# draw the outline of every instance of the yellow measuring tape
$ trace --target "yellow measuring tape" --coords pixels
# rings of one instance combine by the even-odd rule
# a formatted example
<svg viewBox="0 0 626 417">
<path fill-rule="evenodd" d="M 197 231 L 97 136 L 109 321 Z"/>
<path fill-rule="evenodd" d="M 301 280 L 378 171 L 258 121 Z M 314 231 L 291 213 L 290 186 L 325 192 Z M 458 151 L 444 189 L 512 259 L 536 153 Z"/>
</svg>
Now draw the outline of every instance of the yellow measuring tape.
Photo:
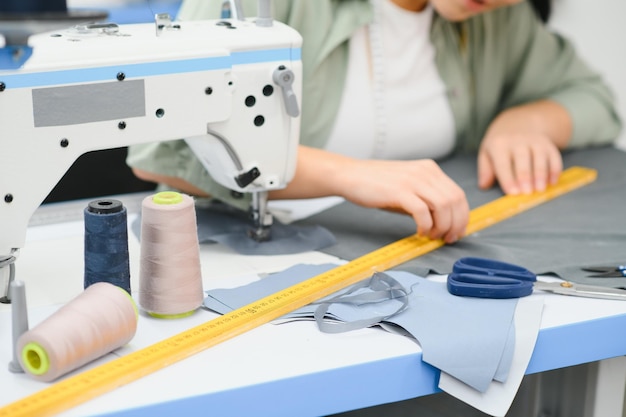
<svg viewBox="0 0 626 417">
<path fill-rule="evenodd" d="M 140 378 L 275 319 L 370 276 L 375 272 L 392 268 L 406 261 L 434 250 L 444 245 L 443 240 L 432 240 L 414 235 L 397 241 L 326 272 L 157 343 L 54 384 L 49 387 L 0 409 L 0 417 L 41 417 L 54 415 Z M 579 167 L 572 167 L 563 172 L 558 182 L 544 191 L 528 195 L 505 196 L 471 211 L 466 233 L 471 234 L 594 181 L 598 175 L 595 170 Z"/>
</svg>

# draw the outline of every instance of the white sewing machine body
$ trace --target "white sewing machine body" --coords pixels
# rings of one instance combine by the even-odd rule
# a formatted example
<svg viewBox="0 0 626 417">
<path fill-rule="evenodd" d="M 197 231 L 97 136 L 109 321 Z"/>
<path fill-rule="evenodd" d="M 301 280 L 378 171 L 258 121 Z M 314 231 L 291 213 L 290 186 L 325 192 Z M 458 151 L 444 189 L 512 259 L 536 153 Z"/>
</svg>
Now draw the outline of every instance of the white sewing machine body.
<svg viewBox="0 0 626 417">
<path fill-rule="evenodd" d="M 0 261 L 23 246 L 30 217 L 76 159 L 85 152 L 144 143 L 186 138 L 213 178 L 224 186 L 237 191 L 257 193 L 285 187 L 294 175 L 300 123 L 297 100 L 301 93 L 300 35 L 294 30 L 277 22 L 268 27 L 257 26 L 252 19 L 236 20 L 181 22 L 167 25 L 149 24 L 125 25 L 90 25 L 34 35 L 29 39 L 34 53 L 18 70 L 0 70 L 0 124 L 1 128 L 0 175 Z M 291 91 L 286 91 L 274 78 L 279 70 L 292 72 Z"/>
</svg>

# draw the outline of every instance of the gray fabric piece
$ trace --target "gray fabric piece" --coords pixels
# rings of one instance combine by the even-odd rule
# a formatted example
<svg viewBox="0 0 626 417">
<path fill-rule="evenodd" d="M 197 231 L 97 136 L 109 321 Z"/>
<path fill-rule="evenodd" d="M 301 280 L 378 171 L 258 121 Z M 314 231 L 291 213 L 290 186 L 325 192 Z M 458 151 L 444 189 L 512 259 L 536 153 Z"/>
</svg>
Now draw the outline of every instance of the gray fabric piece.
<svg viewBox="0 0 626 417">
<path fill-rule="evenodd" d="M 301 253 L 323 249 L 336 243 L 334 236 L 326 229 L 318 225 L 306 225 L 284 224 L 275 219 L 271 229 L 271 239 L 264 242 L 257 242 L 248 236 L 248 232 L 253 226 L 248 213 L 232 206 L 227 205 L 217 200 L 211 200 L 196 206 L 197 232 L 200 243 L 220 243 L 244 255 L 280 255 Z M 139 216 L 132 225 L 133 232 L 139 239 L 141 226 L 141 217 Z"/>
<path fill-rule="evenodd" d="M 196 208 L 199 239 L 201 243 L 216 242 L 223 244 L 242 254 L 249 255 L 275 255 L 292 254 L 318 250 L 333 245 L 336 241 L 333 235 L 326 229 L 318 225 L 305 225 L 283 224 L 275 219 L 271 227 L 271 239 L 264 242 L 258 242 L 248 237 L 248 231 L 253 227 L 247 212 L 214 200 L 209 206 Z"/>
<path fill-rule="evenodd" d="M 483 299 L 453 296 L 448 292 L 445 283 L 431 281 L 406 272 L 394 271 L 382 274 L 391 279 L 385 289 L 393 288 L 384 302 L 380 300 L 380 287 L 373 278 L 356 284 L 286 315 L 282 319 L 317 319 L 321 310 L 328 321 L 320 330 L 343 331 L 378 324 L 385 330 L 412 337 L 422 346 L 424 361 L 456 378 L 483 393 L 493 380 L 504 382 L 510 369 L 515 343 L 515 334 L 513 322 L 517 299 Z M 223 314 L 289 287 L 328 270 L 335 265 L 297 265 L 286 270 L 237 288 L 208 290 L 203 306 L 219 313 Z"/>
<path fill-rule="evenodd" d="M 491 258 L 524 266 L 537 274 L 551 274 L 579 283 L 620 288 L 626 286 L 626 278 L 588 278 L 589 273 L 580 269 L 585 265 L 618 265 L 626 262 L 626 153 L 611 147 L 600 147 L 564 153 L 564 167 L 581 166 L 598 169 L 598 179 L 593 183 L 462 239 L 454 245 L 448 245 L 396 267 L 425 277 L 429 272 L 449 273 L 455 260 L 465 256 L 473 256 Z M 322 251 L 347 260 L 351 260 L 414 233 L 415 225 L 411 217 L 386 211 L 362 208 L 350 203 L 344 203 L 300 222 L 301 225 L 318 224 L 327 228 L 336 236 L 337 244 Z M 498 187 L 485 191 L 478 189 L 476 182 L 476 166 L 475 155 L 460 155 L 441 162 L 443 170 L 459 183 L 466 193 L 471 209 L 503 196 Z"/>
<path fill-rule="evenodd" d="M 340 333 L 373 326 L 389 320 L 405 310 L 409 304 L 409 290 L 388 274 L 377 272 L 371 277 L 352 286 L 340 294 L 327 298 L 323 301 L 314 303 L 314 318 L 320 330 L 325 333 Z M 330 313 L 331 308 L 338 307 L 347 307 L 353 315 L 348 318 L 340 313 Z M 326 320 L 329 315 L 336 316 L 337 320 Z M 365 307 L 372 311 L 365 312 Z"/>
</svg>

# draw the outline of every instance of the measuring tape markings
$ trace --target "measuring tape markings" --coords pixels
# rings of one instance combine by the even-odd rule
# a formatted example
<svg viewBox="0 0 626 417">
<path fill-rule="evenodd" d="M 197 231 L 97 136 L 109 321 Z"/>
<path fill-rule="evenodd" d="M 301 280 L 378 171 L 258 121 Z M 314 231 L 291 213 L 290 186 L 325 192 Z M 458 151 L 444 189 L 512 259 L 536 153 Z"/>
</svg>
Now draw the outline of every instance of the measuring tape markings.
<svg viewBox="0 0 626 417">
<path fill-rule="evenodd" d="M 171 337 L 56 383 L 51 386 L 0 409 L 0 417 L 38 417 L 51 416 L 113 390 L 266 323 L 360 281 L 379 271 L 388 269 L 444 246 L 443 240 L 412 235 L 387 245 L 330 270 Z M 549 187 L 545 191 L 527 195 L 505 196 L 472 210 L 466 232 L 466 236 L 590 183 L 598 177 L 595 170 L 579 167 L 572 167 L 563 172 L 557 184 Z"/>
</svg>

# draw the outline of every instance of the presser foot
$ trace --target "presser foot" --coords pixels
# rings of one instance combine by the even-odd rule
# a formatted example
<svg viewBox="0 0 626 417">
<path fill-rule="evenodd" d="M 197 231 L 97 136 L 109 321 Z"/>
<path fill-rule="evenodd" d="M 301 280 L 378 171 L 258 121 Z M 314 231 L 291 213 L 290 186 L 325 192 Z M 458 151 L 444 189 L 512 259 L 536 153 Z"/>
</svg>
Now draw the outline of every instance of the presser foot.
<svg viewBox="0 0 626 417">
<path fill-rule="evenodd" d="M 248 236 L 252 239 L 258 242 L 262 242 L 270 240 L 271 236 L 271 226 L 273 222 L 273 216 L 267 211 L 268 191 L 252 192 L 252 199 L 250 211 L 250 216 L 254 225 L 253 229 L 248 230 Z"/>
<path fill-rule="evenodd" d="M 254 229 L 249 229 L 247 233 L 249 237 L 255 241 L 260 242 L 269 241 L 271 238 L 271 227 L 267 226 L 261 226 Z"/>
</svg>

